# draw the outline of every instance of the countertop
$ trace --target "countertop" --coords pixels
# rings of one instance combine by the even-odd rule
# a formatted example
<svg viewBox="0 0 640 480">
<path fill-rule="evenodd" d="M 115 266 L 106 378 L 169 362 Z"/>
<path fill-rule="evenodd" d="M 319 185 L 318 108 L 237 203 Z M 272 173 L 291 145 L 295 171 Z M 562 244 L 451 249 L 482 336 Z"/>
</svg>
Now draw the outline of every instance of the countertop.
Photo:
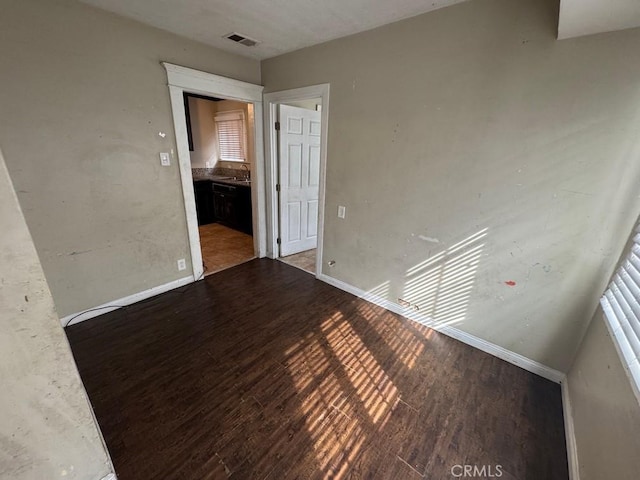
<svg viewBox="0 0 640 480">
<path fill-rule="evenodd" d="M 241 180 L 236 179 L 233 177 L 213 175 L 193 175 L 193 182 L 204 181 L 211 181 L 217 183 L 246 187 L 250 188 L 252 183 Z"/>
</svg>

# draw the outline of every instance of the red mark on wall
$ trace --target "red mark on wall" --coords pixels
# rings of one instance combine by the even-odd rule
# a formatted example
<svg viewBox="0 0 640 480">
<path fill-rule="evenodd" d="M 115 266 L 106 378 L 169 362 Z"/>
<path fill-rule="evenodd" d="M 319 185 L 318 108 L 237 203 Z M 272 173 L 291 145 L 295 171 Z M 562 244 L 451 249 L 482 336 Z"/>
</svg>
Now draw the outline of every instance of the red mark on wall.
<svg viewBox="0 0 640 480">
<path fill-rule="evenodd" d="M 516 286 L 516 282 L 511 280 L 503 282 L 506 284 L 506 285 L 511 287 Z"/>
</svg>

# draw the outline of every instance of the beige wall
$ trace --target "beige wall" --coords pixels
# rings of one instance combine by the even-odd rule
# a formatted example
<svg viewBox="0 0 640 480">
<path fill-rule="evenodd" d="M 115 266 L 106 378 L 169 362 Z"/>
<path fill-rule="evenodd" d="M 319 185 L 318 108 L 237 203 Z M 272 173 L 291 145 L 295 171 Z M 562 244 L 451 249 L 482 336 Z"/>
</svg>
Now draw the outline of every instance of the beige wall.
<svg viewBox="0 0 640 480">
<path fill-rule="evenodd" d="M 5 0 L 0 18 L 2 68 L 0 72 L 0 110 L 6 114 L 0 122 L 0 142 L 59 313 L 64 316 L 180 278 L 191 272 L 177 272 L 176 259 L 185 258 L 190 266 L 186 222 L 176 154 L 170 167 L 161 167 L 158 154 L 163 151 L 176 151 L 166 74 L 160 60 L 259 84 L 259 64 L 69 0 Z"/>
<path fill-rule="evenodd" d="M 637 480 L 640 469 L 640 438 L 637 434 L 640 430 L 640 406 L 631 388 L 630 381 L 625 372 L 605 323 L 602 311 L 598 309 L 584 339 L 567 379 L 575 433 L 580 474 L 580 480 L 600 480 L 605 479 L 628 480 Z"/>
<path fill-rule="evenodd" d="M 217 141 L 214 118 L 216 110 L 216 102 L 199 98 L 189 97 L 189 110 L 191 122 L 191 130 L 194 150 L 190 152 L 191 168 L 213 168 L 217 161 L 218 156 Z"/>
<path fill-rule="evenodd" d="M 566 372 L 608 277 L 640 208 L 637 187 L 640 176 L 640 79 L 640 29 L 559 42 L 555 40 L 556 8 L 554 2 L 497 0 L 473 0 L 374 30 L 263 61 L 261 74 L 267 92 L 327 82 L 331 84 L 323 272 L 365 290 L 375 289 L 392 301 L 409 297 L 426 313 L 446 323 L 556 369 Z M 486 236 L 455 252 L 452 246 L 486 229 Z M 336 218 L 337 205 L 347 206 L 346 220 Z M 478 247 L 463 258 L 460 253 Z"/>
<path fill-rule="evenodd" d="M 608 277 L 640 208 L 637 186 L 640 176 L 640 29 L 563 41 L 556 41 L 557 2 L 532 0 L 473 0 L 359 34 L 263 61 L 262 80 L 267 92 L 330 82 L 327 182 L 323 272 L 365 290 L 374 289 L 392 301 L 406 297 L 439 320 L 553 368 L 567 371 Z M 485 236 L 458 250 L 451 247 L 481 231 Z M 337 205 L 346 205 L 346 219 L 336 218 Z"/>
<path fill-rule="evenodd" d="M 559 33 L 559 38 L 565 38 L 637 27 L 640 23 L 640 3 L 636 0 L 608 0 L 604 2 L 597 0 L 560 0 Z"/>
<path fill-rule="evenodd" d="M 99 480 L 113 471 L 92 415 L 88 400 L 74 363 L 68 343 L 55 312 L 52 298 L 33 244 L 8 175 L 3 157 L 0 152 L 0 224 L 3 230 L 0 239 L 0 403 L 0 478 L 8 480 L 63 479 Z"/>
</svg>

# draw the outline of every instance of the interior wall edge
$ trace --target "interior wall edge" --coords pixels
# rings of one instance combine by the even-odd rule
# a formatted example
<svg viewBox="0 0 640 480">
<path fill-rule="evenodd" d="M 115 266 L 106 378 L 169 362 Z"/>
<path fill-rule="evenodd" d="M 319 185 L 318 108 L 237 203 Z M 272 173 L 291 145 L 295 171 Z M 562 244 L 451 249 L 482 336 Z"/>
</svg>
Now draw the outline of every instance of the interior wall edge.
<svg viewBox="0 0 640 480">
<path fill-rule="evenodd" d="M 579 480 L 578 454 L 573 415 L 571 404 L 568 377 L 565 377 L 561 383 L 561 388 L 563 412 L 567 453 L 569 480 Z"/>
</svg>

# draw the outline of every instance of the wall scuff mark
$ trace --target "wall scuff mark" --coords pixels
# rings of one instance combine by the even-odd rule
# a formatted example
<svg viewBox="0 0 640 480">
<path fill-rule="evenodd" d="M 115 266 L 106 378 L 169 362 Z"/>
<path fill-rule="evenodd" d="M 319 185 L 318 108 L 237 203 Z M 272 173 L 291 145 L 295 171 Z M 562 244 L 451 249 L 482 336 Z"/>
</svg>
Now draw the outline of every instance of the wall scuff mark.
<svg viewBox="0 0 640 480">
<path fill-rule="evenodd" d="M 425 236 L 423 235 L 419 235 L 418 238 L 427 242 L 436 243 L 440 243 L 439 239 L 432 237 Z"/>
</svg>

